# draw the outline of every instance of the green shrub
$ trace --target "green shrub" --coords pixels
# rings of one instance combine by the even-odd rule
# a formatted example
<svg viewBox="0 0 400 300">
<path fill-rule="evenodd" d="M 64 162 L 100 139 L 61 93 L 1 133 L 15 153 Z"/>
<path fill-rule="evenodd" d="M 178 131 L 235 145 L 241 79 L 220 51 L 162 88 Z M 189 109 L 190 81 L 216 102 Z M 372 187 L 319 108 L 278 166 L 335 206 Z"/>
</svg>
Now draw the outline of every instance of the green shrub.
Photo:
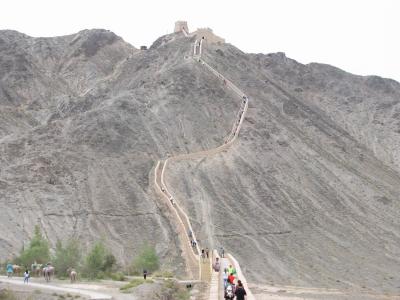
<svg viewBox="0 0 400 300">
<path fill-rule="evenodd" d="M 44 238 L 41 233 L 39 226 L 35 225 L 34 235 L 31 240 L 28 248 L 22 250 L 20 256 L 16 258 L 15 262 L 23 266 L 30 267 L 35 261 L 39 264 L 43 264 L 47 263 L 50 259 L 50 252 L 48 242 Z"/>
<path fill-rule="evenodd" d="M 86 257 L 85 262 L 84 275 L 91 279 L 93 279 L 97 278 L 102 270 L 106 254 L 106 250 L 103 244 L 104 243 L 98 242 L 93 247 Z"/>
<path fill-rule="evenodd" d="M 93 247 L 87 256 L 85 260 L 84 275 L 91 279 L 102 279 L 106 277 L 104 273 L 109 273 L 115 265 L 116 261 L 115 257 L 110 253 L 107 250 L 102 242 L 97 242 Z"/>
<path fill-rule="evenodd" d="M 126 279 L 125 275 L 123 273 L 119 272 L 115 273 L 110 273 L 109 276 L 112 280 L 117 281 L 125 281 Z"/>
<path fill-rule="evenodd" d="M 7 263 L 0 262 L 0 274 L 2 275 L 6 275 L 6 267 Z"/>
<path fill-rule="evenodd" d="M 158 270 L 159 266 L 159 259 L 156 252 L 154 247 L 153 247 L 146 244 L 140 249 L 139 254 L 135 257 L 133 261 L 132 268 L 133 273 L 140 274 L 145 268 L 148 272 L 152 272 Z"/>
<path fill-rule="evenodd" d="M 102 270 L 106 272 L 109 271 L 111 271 L 116 264 L 116 259 L 114 255 L 110 253 L 108 253 L 105 257 L 103 265 L 103 269 Z"/>
<path fill-rule="evenodd" d="M 103 272 L 105 271 L 102 271 L 98 272 L 97 277 L 94 278 L 101 280 L 99 279 L 106 279 L 107 277 L 105 273 Z"/>
<path fill-rule="evenodd" d="M 190 298 L 190 292 L 184 287 L 180 285 L 175 281 L 170 279 L 168 279 L 164 281 L 162 291 L 163 291 L 162 298 L 181 300 L 189 300 Z"/>
<path fill-rule="evenodd" d="M 57 271 L 57 276 L 62 278 L 63 277 L 69 276 L 68 269 L 71 268 L 78 269 L 80 265 L 81 257 L 81 251 L 79 243 L 77 240 L 72 239 L 68 241 L 64 248 L 61 241 L 57 241 L 55 255 L 53 260 L 54 266 Z"/>
<path fill-rule="evenodd" d="M 174 274 L 170 271 L 166 270 L 162 270 L 160 271 L 156 271 L 152 276 L 152 277 L 161 278 L 173 278 L 174 276 Z"/>
<path fill-rule="evenodd" d="M 14 293 L 11 290 L 5 289 L 1 290 L 0 291 L 0 300 L 17 300 L 17 298 Z"/>
<path fill-rule="evenodd" d="M 145 280 L 141 278 L 135 278 L 127 284 L 123 285 L 125 286 L 120 287 L 120 290 L 123 291 L 136 287 L 144 283 L 153 283 L 154 281 L 150 279 L 146 280 Z"/>
</svg>

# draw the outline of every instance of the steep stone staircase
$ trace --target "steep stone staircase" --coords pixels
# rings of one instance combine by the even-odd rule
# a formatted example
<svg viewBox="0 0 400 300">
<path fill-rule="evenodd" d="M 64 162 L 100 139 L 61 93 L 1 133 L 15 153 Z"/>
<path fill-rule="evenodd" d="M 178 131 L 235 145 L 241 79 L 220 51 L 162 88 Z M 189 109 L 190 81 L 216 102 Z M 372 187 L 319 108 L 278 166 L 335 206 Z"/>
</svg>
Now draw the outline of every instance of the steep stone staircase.
<svg viewBox="0 0 400 300">
<path fill-rule="evenodd" d="M 169 162 L 174 161 L 188 159 L 192 159 L 214 155 L 225 150 L 237 139 L 248 108 L 248 97 L 235 85 L 207 63 L 201 57 L 204 39 L 199 39 L 194 42 L 192 57 L 195 61 L 200 63 L 210 72 L 223 82 L 226 88 L 230 89 L 240 98 L 241 104 L 240 108 L 236 116 L 231 130 L 221 146 L 211 149 L 187 154 L 183 154 L 168 158 L 164 161 L 158 161 L 155 170 L 155 187 L 169 209 L 176 218 L 177 222 L 177 231 L 189 274 L 193 279 L 198 277 L 201 281 L 210 282 L 210 290 L 209 299 L 222 299 L 223 291 L 221 275 L 212 271 L 212 262 L 218 255 L 217 251 L 213 249 L 211 257 L 207 259 L 201 256 L 200 246 L 192 227 L 188 216 L 170 191 L 165 183 L 165 173 Z M 238 276 L 243 283 L 248 295 L 247 300 L 253 300 L 254 298 L 249 289 L 245 278 L 237 261 L 231 254 L 227 254 L 226 261 L 235 266 Z M 191 243 L 191 239 L 197 242 L 194 248 Z M 187 37 L 189 33 L 182 29 L 183 34 Z M 189 239 L 189 231 L 192 235 Z"/>
</svg>

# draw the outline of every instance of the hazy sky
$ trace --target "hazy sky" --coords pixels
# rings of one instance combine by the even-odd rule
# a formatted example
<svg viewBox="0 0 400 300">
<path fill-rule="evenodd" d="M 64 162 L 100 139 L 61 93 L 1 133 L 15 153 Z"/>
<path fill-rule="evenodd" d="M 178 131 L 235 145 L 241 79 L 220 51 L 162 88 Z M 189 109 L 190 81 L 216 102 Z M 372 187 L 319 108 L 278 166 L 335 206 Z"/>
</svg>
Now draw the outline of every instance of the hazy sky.
<svg viewBox="0 0 400 300">
<path fill-rule="evenodd" d="M 367 75 L 373 74 L 400 80 L 400 0 L 284 0 L 206 0 L 198 1 L 162 0 L 158 1 L 152 0 L 116 0 L 110 1 L 96 0 L 2 0 L 0 12 L 0 29 L 14 29 L 33 36 L 50 36 L 70 34 L 88 28 L 103 28 L 111 30 L 135 46 L 149 45 L 158 37 L 172 31 L 175 20 L 187 20 L 191 31 L 199 27 L 210 27 L 219 35 L 245 52 L 267 53 L 282 51 L 288 56 L 302 63 L 319 62 L 331 64 L 356 74 Z"/>
</svg>

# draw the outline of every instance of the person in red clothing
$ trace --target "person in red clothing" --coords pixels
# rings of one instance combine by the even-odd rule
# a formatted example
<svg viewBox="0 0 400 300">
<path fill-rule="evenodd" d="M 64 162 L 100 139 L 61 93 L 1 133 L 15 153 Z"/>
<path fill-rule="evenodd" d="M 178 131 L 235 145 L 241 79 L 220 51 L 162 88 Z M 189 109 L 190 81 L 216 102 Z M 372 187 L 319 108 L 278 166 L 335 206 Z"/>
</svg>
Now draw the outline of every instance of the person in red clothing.
<svg viewBox="0 0 400 300">
<path fill-rule="evenodd" d="M 234 284 L 235 277 L 232 272 L 228 277 L 228 281 L 230 284 Z"/>
</svg>

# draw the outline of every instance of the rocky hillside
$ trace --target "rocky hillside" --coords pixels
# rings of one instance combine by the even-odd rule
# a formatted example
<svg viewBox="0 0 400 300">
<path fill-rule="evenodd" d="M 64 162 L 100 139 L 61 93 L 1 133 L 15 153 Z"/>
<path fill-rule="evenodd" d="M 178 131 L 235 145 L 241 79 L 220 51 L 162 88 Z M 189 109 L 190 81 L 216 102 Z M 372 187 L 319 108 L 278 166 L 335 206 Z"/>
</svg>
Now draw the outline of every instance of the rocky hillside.
<svg viewBox="0 0 400 300">
<path fill-rule="evenodd" d="M 140 52 L 112 33 L 104 30 L 89 30 L 70 36 L 51 38 L 32 38 L 13 31 L 0 31 L 0 70 L 1 74 L 0 97 L 0 215 L 1 225 L 0 252 L 3 259 L 18 252 L 31 235 L 35 224 L 39 224 L 51 242 L 73 236 L 79 238 L 86 245 L 99 238 L 104 238 L 117 256 L 127 262 L 144 242 L 154 243 L 166 264 L 177 265 L 182 262 L 171 225 L 157 203 L 150 176 L 156 160 L 169 154 L 195 150 L 216 145 L 228 129 L 236 103 L 210 76 L 184 57 L 190 50 L 190 41 L 173 35 L 159 39 L 150 51 Z"/>
<path fill-rule="evenodd" d="M 192 213 L 197 231 L 214 246 L 222 245 L 235 254 L 253 281 L 288 285 L 368 288 L 378 291 L 398 292 L 399 281 L 400 225 L 400 178 L 399 141 L 400 83 L 374 76 L 368 77 L 355 76 L 328 65 L 314 64 L 302 65 L 280 53 L 267 55 L 246 54 L 229 45 L 209 45 L 203 58 L 246 91 L 250 99 L 248 113 L 238 142 L 231 151 L 208 159 L 191 162 L 176 162 L 170 169 L 168 184 L 175 187 L 178 199 L 185 199 L 186 208 Z"/>
<path fill-rule="evenodd" d="M 228 44 L 206 45 L 203 58 L 248 94 L 250 100 L 248 113 L 238 141 L 229 151 L 202 160 L 174 162 L 168 167 L 166 177 L 168 186 L 188 211 L 200 239 L 211 246 L 223 246 L 235 255 L 252 282 L 347 288 L 364 286 L 377 291 L 395 292 L 400 283 L 400 150 L 400 84 L 387 78 L 355 76 L 330 66 L 318 64 L 302 65 L 282 54 L 247 54 Z M 171 155 L 211 148 L 221 144 L 230 129 L 240 101 L 199 64 L 186 58 L 195 39 L 176 34 L 160 37 L 148 51 L 139 51 L 112 33 L 104 30 L 88 30 L 70 36 L 51 38 L 33 38 L 11 31 L 0 31 L 0 219 L 1 223 L 0 252 L 2 259 L 17 252 L 31 235 L 35 224 L 40 224 L 51 242 L 71 236 L 79 237 L 87 245 L 101 236 L 120 259 L 127 262 L 144 241 L 155 244 L 165 264 L 177 267 L 183 264 L 173 226 L 154 192 L 152 170 L 157 160 Z"/>
</svg>

